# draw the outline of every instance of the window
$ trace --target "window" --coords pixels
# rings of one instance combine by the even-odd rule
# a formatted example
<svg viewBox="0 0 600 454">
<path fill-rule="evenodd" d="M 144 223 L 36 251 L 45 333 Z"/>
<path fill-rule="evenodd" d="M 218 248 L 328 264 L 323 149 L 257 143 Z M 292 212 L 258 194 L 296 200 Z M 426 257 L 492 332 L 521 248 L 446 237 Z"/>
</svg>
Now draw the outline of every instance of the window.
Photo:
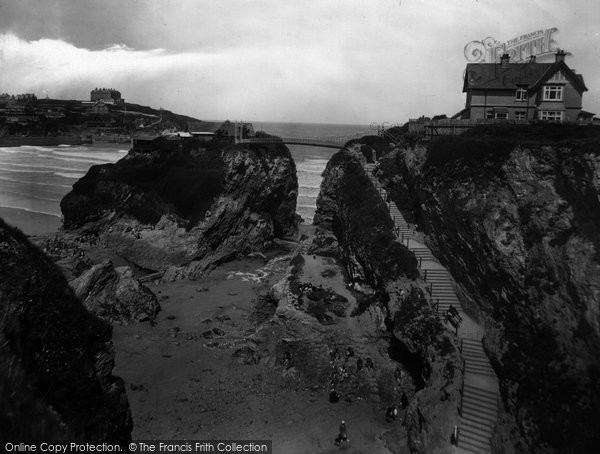
<svg viewBox="0 0 600 454">
<path fill-rule="evenodd" d="M 516 111 L 514 115 L 514 119 L 517 120 L 525 120 L 526 118 L 526 112 L 524 111 Z"/>
<path fill-rule="evenodd" d="M 541 120 L 558 121 L 562 121 L 563 117 L 563 112 L 561 111 L 540 111 L 539 114 L 539 119 Z"/>
<path fill-rule="evenodd" d="M 486 113 L 486 119 L 492 119 L 494 118 L 494 114 L 493 110 L 488 110 Z"/>
<path fill-rule="evenodd" d="M 552 101 L 561 101 L 562 99 L 563 87 L 556 85 L 545 85 L 543 93 L 543 100 Z"/>
<path fill-rule="evenodd" d="M 507 119 L 508 117 L 508 113 L 506 112 L 496 112 L 495 117 L 497 119 Z"/>
<path fill-rule="evenodd" d="M 527 90 L 524 88 L 518 88 L 516 91 L 516 100 L 519 101 L 523 101 L 527 100 Z"/>
</svg>

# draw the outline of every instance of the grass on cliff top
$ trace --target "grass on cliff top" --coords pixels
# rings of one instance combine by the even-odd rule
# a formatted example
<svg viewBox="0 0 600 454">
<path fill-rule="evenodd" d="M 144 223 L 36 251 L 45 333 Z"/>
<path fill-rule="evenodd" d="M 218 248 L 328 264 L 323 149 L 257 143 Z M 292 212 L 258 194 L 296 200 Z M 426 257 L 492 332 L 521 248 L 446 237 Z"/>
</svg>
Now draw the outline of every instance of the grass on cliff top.
<svg viewBox="0 0 600 454">
<path fill-rule="evenodd" d="M 329 166 L 342 166 L 344 175 L 337 190 L 338 206 L 347 219 L 341 220 L 338 215 L 334 219 L 333 226 L 334 232 L 343 248 L 353 249 L 364 268 L 371 285 L 376 287 L 386 281 L 394 279 L 401 275 L 405 275 L 412 278 L 418 276 L 416 257 L 405 247 L 396 241 L 393 232 L 394 225 L 389 215 L 386 205 L 379 196 L 356 157 L 345 151 L 341 151 L 332 156 Z"/>
<path fill-rule="evenodd" d="M 563 123 L 565 124 L 539 122 L 541 123 L 536 123 L 520 125 L 502 124 L 496 124 L 482 125 L 472 128 L 460 136 L 463 137 L 480 137 L 509 139 L 518 141 L 555 142 L 560 141 L 581 139 L 600 138 L 600 126 L 594 125 L 580 125 L 572 123 Z"/>
<path fill-rule="evenodd" d="M 483 125 L 473 128 L 459 136 L 441 136 L 433 138 L 428 147 L 426 167 L 432 170 L 438 170 L 445 173 L 452 169 L 452 165 L 459 164 L 463 170 L 467 168 L 477 169 L 477 173 L 483 170 L 489 170 L 493 171 L 498 168 L 509 158 L 512 151 L 518 146 L 537 147 L 547 145 L 556 145 L 573 148 L 573 152 L 589 152 L 598 153 L 600 141 L 600 126 L 591 125 L 587 126 L 571 124 L 535 123 L 527 125 Z"/>
</svg>

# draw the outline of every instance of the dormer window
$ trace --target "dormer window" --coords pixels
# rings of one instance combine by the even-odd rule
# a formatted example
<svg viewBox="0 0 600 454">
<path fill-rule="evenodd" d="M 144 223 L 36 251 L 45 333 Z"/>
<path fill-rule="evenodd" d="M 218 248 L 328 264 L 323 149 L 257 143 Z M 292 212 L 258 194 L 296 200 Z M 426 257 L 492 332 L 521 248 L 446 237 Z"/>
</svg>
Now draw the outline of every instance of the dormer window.
<svg viewBox="0 0 600 454">
<path fill-rule="evenodd" d="M 563 87 L 558 85 L 546 85 L 543 89 L 543 100 L 548 101 L 562 101 L 563 91 Z"/>
<path fill-rule="evenodd" d="M 523 88 L 518 88 L 516 91 L 516 100 L 519 101 L 526 101 L 528 96 L 527 95 L 527 89 Z"/>
</svg>

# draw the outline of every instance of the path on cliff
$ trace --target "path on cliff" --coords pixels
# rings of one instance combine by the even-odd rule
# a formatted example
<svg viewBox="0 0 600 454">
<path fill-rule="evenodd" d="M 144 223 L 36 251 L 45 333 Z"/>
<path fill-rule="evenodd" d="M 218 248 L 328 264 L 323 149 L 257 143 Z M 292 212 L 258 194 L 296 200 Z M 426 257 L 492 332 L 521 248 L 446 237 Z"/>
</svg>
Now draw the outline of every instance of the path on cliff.
<svg viewBox="0 0 600 454">
<path fill-rule="evenodd" d="M 418 260 L 421 274 L 430 286 L 433 301 L 438 304 L 438 312 L 445 326 L 458 336 L 462 354 L 465 362 L 464 371 L 464 381 L 461 406 L 459 410 L 460 420 L 458 448 L 454 452 L 461 453 L 491 453 L 490 442 L 497 419 L 499 394 L 498 381 L 482 345 L 483 329 L 470 317 L 464 312 L 454 289 L 455 285 L 451 275 L 437 260 L 427 246 L 413 239 L 415 232 L 414 228 L 406 222 L 400 211 L 394 202 L 387 202 L 389 198 L 387 193 L 373 174 L 375 164 L 365 164 L 365 170 L 381 197 L 388 204 L 390 215 L 394 222 L 398 239 L 414 253 Z M 457 311 L 462 321 L 457 329 L 446 321 L 446 315 L 451 306 Z"/>
</svg>

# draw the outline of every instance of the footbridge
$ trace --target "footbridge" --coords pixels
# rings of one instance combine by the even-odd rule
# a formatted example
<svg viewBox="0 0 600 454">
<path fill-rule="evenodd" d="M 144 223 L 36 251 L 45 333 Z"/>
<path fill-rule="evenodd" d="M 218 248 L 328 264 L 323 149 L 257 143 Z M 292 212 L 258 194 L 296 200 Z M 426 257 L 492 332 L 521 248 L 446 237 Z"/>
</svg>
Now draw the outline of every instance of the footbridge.
<svg viewBox="0 0 600 454">
<path fill-rule="evenodd" d="M 268 144 L 283 143 L 287 145 L 301 145 L 319 147 L 341 149 L 349 140 L 361 137 L 361 135 L 355 135 L 353 136 L 349 136 L 326 138 L 303 138 L 281 137 L 264 137 L 236 138 L 235 141 L 236 144 Z"/>
</svg>

